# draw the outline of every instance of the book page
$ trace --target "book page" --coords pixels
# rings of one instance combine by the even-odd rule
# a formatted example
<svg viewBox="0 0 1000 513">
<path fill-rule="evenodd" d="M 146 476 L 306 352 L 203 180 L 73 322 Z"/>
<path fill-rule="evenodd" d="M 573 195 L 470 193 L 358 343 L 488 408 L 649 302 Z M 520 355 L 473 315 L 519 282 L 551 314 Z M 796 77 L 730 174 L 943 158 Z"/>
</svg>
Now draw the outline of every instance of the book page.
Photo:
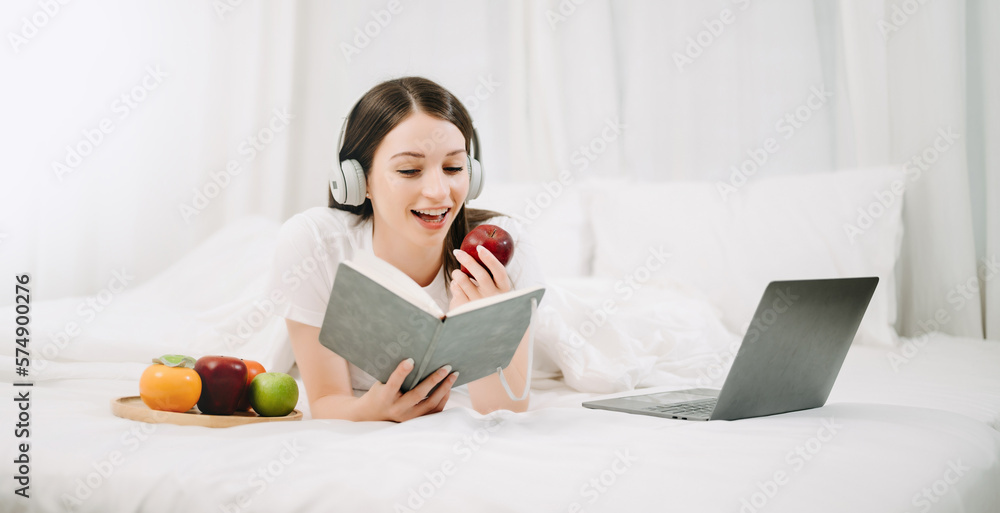
<svg viewBox="0 0 1000 513">
<path fill-rule="evenodd" d="M 362 251 L 355 255 L 352 261 L 343 262 L 407 301 L 440 319 L 444 318 L 445 314 L 431 296 L 416 282 L 407 275 L 389 263 L 377 257 L 373 253 Z"/>
</svg>

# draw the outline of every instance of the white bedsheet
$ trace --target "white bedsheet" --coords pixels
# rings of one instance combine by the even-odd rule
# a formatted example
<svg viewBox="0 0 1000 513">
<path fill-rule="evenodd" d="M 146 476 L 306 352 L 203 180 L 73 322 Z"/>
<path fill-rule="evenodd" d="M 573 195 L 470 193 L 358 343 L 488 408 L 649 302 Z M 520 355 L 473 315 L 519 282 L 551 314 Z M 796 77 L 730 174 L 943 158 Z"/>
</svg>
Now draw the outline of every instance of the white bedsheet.
<svg viewBox="0 0 1000 513">
<path fill-rule="evenodd" d="M 111 398 L 136 394 L 138 374 L 145 365 L 127 362 L 54 364 L 32 390 L 31 500 L 13 500 L 13 480 L 0 479 L 0 511 L 296 512 L 303 511 L 575 511 L 642 511 L 651 510 L 756 512 L 929 511 L 988 512 L 1000 509 L 1000 432 L 994 429 L 1000 406 L 996 373 L 988 373 L 996 347 L 937 335 L 897 372 L 886 374 L 887 359 L 884 349 L 853 347 L 828 405 L 816 410 L 735 422 L 689 422 L 585 409 L 579 403 L 599 395 L 575 391 L 558 380 L 539 380 L 533 392 L 531 411 L 521 414 L 504 412 L 483 416 L 468 408 L 468 397 L 458 388 L 444 412 L 400 424 L 315 420 L 216 429 L 133 422 L 110 415 Z M 13 401 L 0 402 L 0 419 L 13 419 Z M 309 411 L 304 396 L 298 408 Z"/>
</svg>

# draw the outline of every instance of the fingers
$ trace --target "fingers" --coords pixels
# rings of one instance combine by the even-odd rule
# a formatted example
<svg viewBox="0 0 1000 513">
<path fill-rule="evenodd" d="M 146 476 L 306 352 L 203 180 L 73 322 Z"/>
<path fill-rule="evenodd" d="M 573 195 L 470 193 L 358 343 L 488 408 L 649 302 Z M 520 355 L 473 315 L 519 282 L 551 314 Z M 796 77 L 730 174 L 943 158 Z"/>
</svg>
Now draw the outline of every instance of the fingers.
<svg viewBox="0 0 1000 513">
<path fill-rule="evenodd" d="M 403 399 L 409 407 L 413 407 L 422 401 L 427 398 L 434 386 L 443 381 L 451 371 L 451 365 L 445 365 L 425 378 L 421 383 L 405 394 L 403 395 Z"/>
<path fill-rule="evenodd" d="M 505 267 L 490 251 L 480 244 L 477 248 L 479 258 L 486 266 L 492 275 L 492 280 L 497 288 L 502 292 L 509 291 L 511 288 Z"/>
<path fill-rule="evenodd" d="M 468 302 L 474 299 L 478 299 L 481 295 L 478 290 L 478 286 L 464 273 L 459 270 L 454 270 L 452 274 L 452 281 L 451 286 L 453 298 L 461 295 L 462 303 Z"/>
<path fill-rule="evenodd" d="M 481 265 L 469 254 L 459 249 L 453 251 L 456 259 L 472 273 L 473 277 L 480 286 L 493 283 L 493 279 L 482 265 Z"/>
<path fill-rule="evenodd" d="M 434 405 L 430 412 L 431 413 L 442 412 L 450 397 L 450 392 L 455 382 L 457 381 L 458 373 L 456 372 L 451 374 L 430 399 L 428 397 L 428 402 Z M 440 399 L 436 398 L 440 395 Z M 433 402 L 437 400 L 436 404 Z"/>
<path fill-rule="evenodd" d="M 485 266 L 481 265 L 469 254 L 461 250 L 453 250 L 457 260 L 472 273 L 475 284 L 464 273 L 460 274 L 468 281 L 467 283 L 458 278 L 459 275 L 453 273 L 453 282 L 457 281 L 470 298 L 477 298 L 483 295 L 492 295 L 497 292 L 506 292 L 513 289 L 505 267 L 490 251 L 481 245 L 477 247 L 478 256 Z"/>
<path fill-rule="evenodd" d="M 405 379 L 415 366 L 411 357 L 400 363 L 390 376 L 385 384 L 375 383 L 369 392 L 374 394 L 369 401 L 376 401 L 384 419 L 401 422 L 426 414 L 432 411 L 442 411 L 450 394 L 451 385 L 457 380 L 457 372 L 449 375 L 452 366 L 446 365 L 427 377 L 416 387 L 405 394 L 400 394 L 400 388 Z M 431 389 L 440 384 L 430 397 Z M 367 392 L 364 397 L 368 397 Z"/>
<path fill-rule="evenodd" d="M 387 388 L 395 394 L 398 394 L 403 383 L 407 376 L 414 369 L 414 362 L 412 358 L 407 359 L 402 361 L 393 372 L 385 384 Z"/>
</svg>

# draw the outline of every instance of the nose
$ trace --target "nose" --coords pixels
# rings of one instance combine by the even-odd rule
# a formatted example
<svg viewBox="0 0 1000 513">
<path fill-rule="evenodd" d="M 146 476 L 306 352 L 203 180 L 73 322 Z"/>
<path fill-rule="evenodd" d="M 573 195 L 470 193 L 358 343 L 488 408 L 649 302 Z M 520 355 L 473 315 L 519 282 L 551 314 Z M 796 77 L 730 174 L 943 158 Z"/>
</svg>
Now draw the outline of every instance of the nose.
<svg viewBox="0 0 1000 513">
<path fill-rule="evenodd" d="M 434 172 L 424 174 L 423 195 L 428 198 L 435 200 L 443 200 L 448 196 L 449 190 L 449 184 L 448 179 L 443 169 L 439 169 Z"/>
</svg>

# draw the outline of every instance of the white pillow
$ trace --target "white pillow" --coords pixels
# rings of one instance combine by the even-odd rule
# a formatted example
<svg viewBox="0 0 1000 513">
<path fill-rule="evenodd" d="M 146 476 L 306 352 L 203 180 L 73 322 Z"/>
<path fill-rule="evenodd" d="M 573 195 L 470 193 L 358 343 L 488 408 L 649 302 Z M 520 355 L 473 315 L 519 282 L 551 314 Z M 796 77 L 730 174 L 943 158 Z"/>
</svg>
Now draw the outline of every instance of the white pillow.
<svg viewBox="0 0 1000 513">
<path fill-rule="evenodd" d="M 902 198 L 905 182 L 901 168 L 880 168 L 849 171 L 752 178 L 736 190 L 726 189 L 716 182 L 679 182 L 645 183 L 601 180 L 588 183 L 585 188 L 595 233 L 594 275 L 620 280 L 624 289 L 636 288 L 645 282 L 698 289 L 723 312 L 723 320 L 729 329 L 744 334 L 767 283 L 774 280 L 877 276 L 881 279 L 855 339 L 860 343 L 894 346 L 899 341 L 894 328 L 897 312 L 894 267 L 899 255 L 902 236 Z"/>
<path fill-rule="evenodd" d="M 489 209 L 508 215 L 522 222 L 538 251 L 539 263 L 546 278 L 561 278 L 586 276 L 590 274 L 593 249 L 592 232 L 580 189 L 576 184 L 554 181 L 547 183 L 487 183 L 481 196 L 470 202 L 469 207 Z"/>
</svg>

